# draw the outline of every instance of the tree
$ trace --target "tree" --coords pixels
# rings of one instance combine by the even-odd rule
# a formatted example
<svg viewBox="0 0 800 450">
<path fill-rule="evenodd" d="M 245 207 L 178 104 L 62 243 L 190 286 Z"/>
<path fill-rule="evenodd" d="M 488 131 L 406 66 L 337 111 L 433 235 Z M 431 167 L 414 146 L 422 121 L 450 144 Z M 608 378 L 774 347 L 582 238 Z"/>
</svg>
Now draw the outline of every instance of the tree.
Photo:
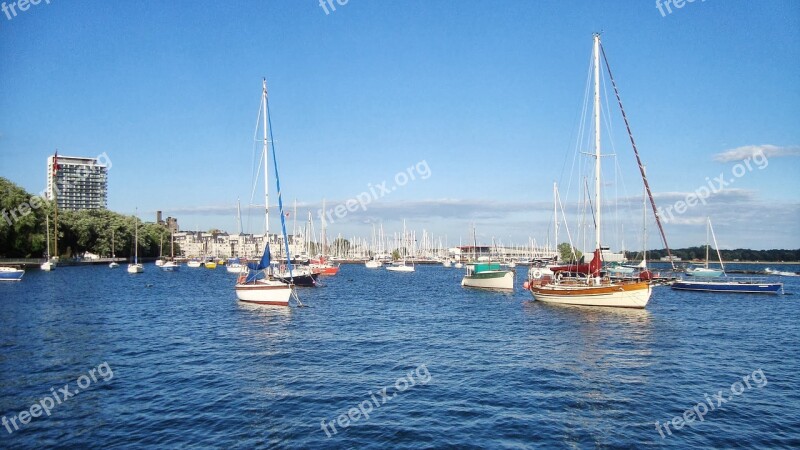
<svg viewBox="0 0 800 450">
<path fill-rule="evenodd" d="M 578 261 L 582 258 L 582 253 L 573 247 L 569 243 L 565 242 L 558 245 L 558 251 L 560 256 L 560 260 L 565 261 Z"/>
</svg>

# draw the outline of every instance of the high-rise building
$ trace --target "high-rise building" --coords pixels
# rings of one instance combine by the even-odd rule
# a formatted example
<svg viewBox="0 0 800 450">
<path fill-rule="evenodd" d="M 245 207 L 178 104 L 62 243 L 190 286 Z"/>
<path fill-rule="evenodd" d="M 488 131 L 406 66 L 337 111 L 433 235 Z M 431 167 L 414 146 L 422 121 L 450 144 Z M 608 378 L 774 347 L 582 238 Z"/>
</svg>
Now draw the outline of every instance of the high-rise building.
<svg viewBox="0 0 800 450">
<path fill-rule="evenodd" d="M 97 158 L 88 158 L 64 156 L 59 155 L 47 157 L 47 188 L 46 193 L 49 200 L 55 198 L 59 209 L 66 210 L 98 209 L 107 207 L 107 177 L 108 169 L 106 165 L 100 163 Z"/>
</svg>

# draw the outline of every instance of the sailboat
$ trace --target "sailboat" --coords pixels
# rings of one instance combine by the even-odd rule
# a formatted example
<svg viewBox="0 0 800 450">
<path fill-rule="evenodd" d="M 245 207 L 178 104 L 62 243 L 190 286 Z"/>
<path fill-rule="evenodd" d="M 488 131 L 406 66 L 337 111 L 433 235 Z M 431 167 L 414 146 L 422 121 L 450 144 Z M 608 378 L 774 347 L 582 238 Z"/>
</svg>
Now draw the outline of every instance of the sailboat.
<svg viewBox="0 0 800 450">
<path fill-rule="evenodd" d="M 404 219 L 403 224 L 403 248 L 402 263 L 395 263 L 392 265 L 386 267 L 386 270 L 394 272 L 414 272 L 415 268 L 413 264 L 409 265 L 408 266 L 406 258 L 408 251 L 407 247 L 408 241 L 408 237 L 406 231 L 406 224 Z M 413 248 L 413 242 L 412 244 L 412 250 Z"/>
<path fill-rule="evenodd" d="M 326 276 L 336 275 L 339 269 L 339 265 L 331 261 L 329 257 L 326 254 L 326 238 L 327 240 L 326 231 L 326 222 L 324 214 L 321 217 L 321 250 L 318 257 L 310 260 L 310 267 L 313 272 Z M 325 199 L 323 198 L 322 211 L 326 211 L 325 206 Z"/>
<path fill-rule="evenodd" d="M 179 269 L 180 265 L 175 261 L 174 252 L 174 230 L 171 230 L 170 253 L 170 260 L 166 261 L 160 266 L 163 271 L 175 271 Z"/>
<path fill-rule="evenodd" d="M 127 268 L 127 272 L 132 274 L 141 273 L 144 271 L 143 265 L 138 262 L 138 218 L 135 214 L 134 218 L 135 222 L 135 229 L 134 250 L 135 248 L 134 257 L 134 262 L 129 264 Z"/>
<path fill-rule="evenodd" d="M 155 263 L 156 266 L 161 267 L 164 265 L 165 261 L 163 257 L 163 232 L 160 237 L 159 250 L 159 256 Z"/>
<path fill-rule="evenodd" d="M 711 292 L 740 293 L 783 294 L 784 290 L 783 283 L 777 282 L 770 282 L 762 277 L 728 277 L 724 271 L 724 267 L 711 223 L 710 218 L 707 218 L 707 234 L 710 229 L 721 267 L 720 269 L 694 268 L 691 280 L 677 280 L 671 284 L 672 289 L 678 290 Z M 698 275 L 705 270 L 710 271 L 720 270 L 720 275 Z M 708 252 L 705 260 L 708 261 Z M 686 275 L 690 275 L 688 269 Z"/>
<path fill-rule="evenodd" d="M 594 110 L 594 147 L 595 171 L 594 188 L 595 226 L 595 246 L 594 257 L 589 265 L 577 264 L 574 271 L 569 267 L 569 272 L 560 268 L 552 268 L 557 276 L 547 279 L 543 278 L 538 282 L 530 283 L 528 287 L 535 300 L 550 303 L 586 306 L 644 308 L 649 301 L 652 291 L 649 281 L 633 279 L 629 280 L 613 280 L 602 273 L 601 226 L 601 135 L 600 118 L 601 114 L 600 103 L 600 56 L 601 46 L 599 34 L 594 34 L 593 39 Z"/>
<path fill-rule="evenodd" d="M 383 263 L 378 259 L 378 255 L 383 252 L 379 248 L 379 244 L 376 244 L 376 231 L 373 223 L 372 236 L 372 258 L 365 262 L 365 267 L 373 269 L 382 267 Z"/>
<path fill-rule="evenodd" d="M 703 267 L 697 267 L 691 266 L 686 269 L 684 273 L 688 276 L 703 277 L 721 277 L 724 273 L 724 266 L 721 257 L 719 257 L 719 248 L 718 248 L 711 223 L 710 217 L 707 217 L 707 225 L 706 254 L 704 265 Z M 715 247 L 717 250 L 720 264 L 720 268 L 709 268 L 709 249 L 710 245 L 709 240 L 709 233 L 713 238 Z"/>
<path fill-rule="evenodd" d="M 267 305 L 288 306 L 291 298 L 299 302 L 292 282 L 286 283 L 271 276 L 271 260 L 269 240 L 269 190 L 268 179 L 269 141 L 273 146 L 273 164 L 276 177 L 276 184 L 278 195 L 279 210 L 281 218 L 283 236 L 286 247 L 287 267 L 291 277 L 292 269 L 291 257 L 288 248 L 288 240 L 286 235 L 281 195 L 280 184 L 277 178 L 278 174 L 271 123 L 269 116 L 268 100 L 266 79 L 263 78 L 261 102 L 259 114 L 263 116 L 263 137 L 262 158 L 264 162 L 265 232 L 265 246 L 260 261 L 246 273 L 242 273 L 238 278 L 234 288 L 238 301 Z"/>
<path fill-rule="evenodd" d="M 115 260 L 116 256 L 115 255 L 115 245 L 114 234 L 114 230 L 112 230 L 112 250 L 111 254 L 112 260 L 109 264 L 109 268 L 113 269 L 119 267 L 119 265 Z"/>
<path fill-rule="evenodd" d="M 46 238 L 47 246 L 46 261 L 40 266 L 41 270 L 46 271 L 50 271 L 54 270 L 56 266 L 54 262 L 50 256 L 50 243 L 49 214 L 46 218 Z"/>
<path fill-rule="evenodd" d="M 461 283 L 462 287 L 468 287 L 490 289 L 513 290 L 514 286 L 514 270 L 503 270 L 499 262 L 485 261 L 481 261 L 475 252 L 477 248 L 477 242 L 475 233 L 475 229 L 473 226 L 473 256 L 472 261 L 468 262 L 466 266 L 466 271 Z"/>
</svg>

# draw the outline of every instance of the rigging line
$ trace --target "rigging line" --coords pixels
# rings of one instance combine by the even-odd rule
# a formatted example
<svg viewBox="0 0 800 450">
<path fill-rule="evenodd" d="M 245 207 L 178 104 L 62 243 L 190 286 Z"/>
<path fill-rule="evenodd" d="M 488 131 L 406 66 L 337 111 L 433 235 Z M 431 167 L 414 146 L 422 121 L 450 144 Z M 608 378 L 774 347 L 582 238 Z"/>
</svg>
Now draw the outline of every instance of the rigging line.
<svg viewBox="0 0 800 450">
<path fill-rule="evenodd" d="M 671 265 L 674 271 L 675 266 L 662 224 L 655 203 L 650 186 L 645 173 L 644 167 L 641 161 L 629 123 L 622 104 L 621 98 L 611 71 L 602 43 L 601 42 L 600 47 L 606 67 L 608 71 L 609 75 L 626 127 L 638 165 L 651 205 L 652 210 L 669 258 Z"/>
</svg>

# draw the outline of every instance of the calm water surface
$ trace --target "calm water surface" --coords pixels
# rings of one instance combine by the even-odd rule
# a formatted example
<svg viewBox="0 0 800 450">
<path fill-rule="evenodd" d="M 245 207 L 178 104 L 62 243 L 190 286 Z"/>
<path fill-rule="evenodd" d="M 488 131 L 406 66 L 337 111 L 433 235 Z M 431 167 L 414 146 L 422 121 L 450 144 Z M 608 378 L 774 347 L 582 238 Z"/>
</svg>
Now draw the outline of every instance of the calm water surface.
<svg viewBox="0 0 800 450">
<path fill-rule="evenodd" d="M 557 307 L 534 302 L 520 287 L 513 295 L 461 289 L 461 270 L 422 266 L 410 275 L 347 265 L 320 288 L 299 291 L 306 308 L 279 309 L 238 304 L 232 288 L 235 276 L 222 270 L 188 269 L 166 274 L 150 263 L 140 276 L 100 267 L 62 267 L 49 274 L 30 269 L 21 283 L 0 283 L 0 413 L 20 425 L 0 428 L 0 448 L 80 447 L 223 448 L 688 448 L 693 447 L 800 448 L 800 278 L 783 277 L 789 296 L 691 294 L 658 287 L 645 311 Z M 62 401 L 45 414 L 20 424 L 20 411 L 40 412 L 34 405 L 54 394 Z M 655 424 L 668 422 L 697 406 L 703 421 L 688 413 L 693 423 L 659 433 Z M 69 398 L 57 392 L 65 386 L 80 393 Z M 718 407 L 714 397 L 720 390 L 727 402 Z M 715 408 L 698 407 L 708 397 Z"/>
</svg>

